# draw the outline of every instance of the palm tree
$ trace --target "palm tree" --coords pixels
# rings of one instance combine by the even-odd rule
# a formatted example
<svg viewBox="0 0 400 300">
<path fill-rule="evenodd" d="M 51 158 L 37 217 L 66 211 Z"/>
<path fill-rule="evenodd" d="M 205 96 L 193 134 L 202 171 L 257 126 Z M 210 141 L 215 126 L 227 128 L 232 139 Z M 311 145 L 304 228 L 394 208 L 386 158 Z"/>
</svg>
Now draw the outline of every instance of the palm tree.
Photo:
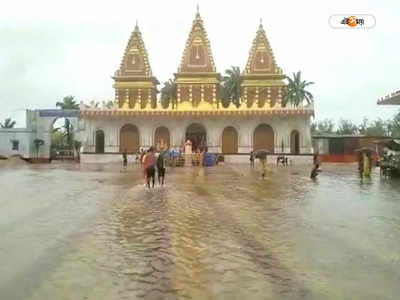
<svg viewBox="0 0 400 300">
<path fill-rule="evenodd" d="M 106 105 L 107 108 L 110 109 L 114 107 L 114 102 L 110 100 L 110 101 L 107 102 Z"/>
<path fill-rule="evenodd" d="M 63 110 L 75 110 L 79 109 L 79 104 L 74 100 L 74 96 L 70 95 L 64 97 L 62 102 L 58 102 L 56 103 L 56 107 L 58 107 Z M 69 119 L 65 118 L 65 122 L 64 127 L 66 130 L 66 136 L 68 145 L 71 145 L 72 140 L 71 135 L 71 125 Z"/>
<path fill-rule="evenodd" d="M 79 109 L 79 104 L 74 100 L 74 96 L 70 95 L 71 96 L 66 96 L 64 97 L 62 102 L 58 102 L 56 103 L 56 107 L 58 107 L 62 109 L 63 110 L 67 110 L 69 109 L 74 110 Z"/>
<path fill-rule="evenodd" d="M 171 79 L 167 80 L 169 81 L 164 82 L 164 86 L 161 90 L 161 104 L 163 108 L 167 108 L 171 102 L 172 104 L 172 109 L 176 108 L 177 104 L 177 84 Z"/>
<path fill-rule="evenodd" d="M 239 107 L 240 103 L 241 89 L 241 83 L 242 81 L 240 69 L 241 68 L 233 66 L 229 69 L 225 70 L 225 75 L 222 79 L 221 88 L 221 99 L 224 107 L 228 106 L 230 101 L 238 107 Z"/>
<path fill-rule="evenodd" d="M 296 107 L 301 104 L 306 100 L 308 104 L 313 103 L 313 95 L 305 89 L 308 86 L 314 84 L 314 82 L 309 82 L 305 80 L 301 80 L 301 73 L 299 70 L 297 73 L 293 73 L 293 79 L 287 76 L 288 84 L 284 92 L 283 102 L 283 106 L 286 106 L 288 102 Z"/>
<path fill-rule="evenodd" d="M 3 128 L 13 128 L 15 126 L 16 122 L 17 121 L 15 121 L 10 118 L 6 118 L 4 122 L 5 123 L 0 123 L 0 127 Z"/>
<path fill-rule="evenodd" d="M 38 159 L 39 151 L 40 146 L 44 145 L 44 141 L 41 139 L 34 139 L 34 141 L 33 141 L 36 151 L 37 157 Z"/>
</svg>

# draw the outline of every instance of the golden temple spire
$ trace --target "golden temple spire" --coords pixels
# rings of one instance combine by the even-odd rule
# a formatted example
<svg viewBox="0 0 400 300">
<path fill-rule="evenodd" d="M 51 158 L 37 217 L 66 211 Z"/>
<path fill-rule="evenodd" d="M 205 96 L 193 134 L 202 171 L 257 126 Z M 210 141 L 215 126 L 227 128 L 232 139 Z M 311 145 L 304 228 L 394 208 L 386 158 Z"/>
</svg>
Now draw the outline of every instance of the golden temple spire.
<svg viewBox="0 0 400 300">
<path fill-rule="evenodd" d="M 178 73 L 185 72 L 216 72 L 216 70 L 213 58 L 209 40 L 202 20 L 199 12 L 199 8 L 197 4 L 197 10 L 195 18 L 193 22 L 191 30 L 188 37 L 182 58 L 180 66 L 178 69 Z"/>
<path fill-rule="evenodd" d="M 275 61 L 274 56 L 262 24 L 262 20 L 260 17 L 260 22 L 259 27 L 257 31 L 256 36 L 251 47 L 248 60 L 245 69 L 243 70 L 243 74 L 279 74 L 280 70 Z"/>
<path fill-rule="evenodd" d="M 136 20 L 135 28 L 131 35 L 124 53 L 121 63 L 120 68 L 116 73 L 117 76 L 137 76 L 152 77 L 152 72 L 149 61 L 148 56 L 142 36 L 138 25 L 138 21 Z"/>
</svg>

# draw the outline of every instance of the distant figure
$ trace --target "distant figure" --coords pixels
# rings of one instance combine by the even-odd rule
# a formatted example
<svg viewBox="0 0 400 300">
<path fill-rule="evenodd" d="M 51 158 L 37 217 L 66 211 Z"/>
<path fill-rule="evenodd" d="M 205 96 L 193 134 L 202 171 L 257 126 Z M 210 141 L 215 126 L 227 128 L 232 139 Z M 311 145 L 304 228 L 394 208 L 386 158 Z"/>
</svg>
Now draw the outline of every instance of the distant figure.
<svg viewBox="0 0 400 300">
<path fill-rule="evenodd" d="M 266 173 L 266 166 L 267 160 L 266 156 L 262 156 L 261 158 L 260 156 L 260 160 L 262 168 L 262 173 L 261 175 L 264 180 Z"/>
<path fill-rule="evenodd" d="M 254 151 L 251 151 L 250 154 L 250 163 L 251 167 L 254 167 L 254 162 L 255 158 L 254 155 Z"/>
<path fill-rule="evenodd" d="M 141 151 L 140 162 L 142 166 L 142 169 L 144 181 L 145 186 L 147 184 L 147 180 L 145 164 L 144 164 L 147 153 L 146 152 L 148 151 L 144 151 L 142 148 Z"/>
<path fill-rule="evenodd" d="M 288 159 L 287 157 L 283 155 L 279 155 L 278 157 L 277 155 L 276 163 L 277 167 L 279 164 L 280 163 L 284 166 L 288 166 Z"/>
<path fill-rule="evenodd" d="M 316 152 L 313 157 L 313 167 L 310 176 L 311 179 L 315 179 L 321 171 L 319 168 L 320 166 L 320 158 L 318 152 Z"/>
<path fill-rule="evenodd" d="M 368 153 L 363 152 L 363 174 L 365 177 L 369 177 L 371 173 L 372 161 L 371 155 L 368 151 Z"/>
<path fill-rule="evenodd" d="M 122 154 L 123 158 L 123 167 L 126 171 L 127 165 L 127 150 L 125 149 Z"/>
<path fill-rule="evenodd" d="M 313 169 L 312 169 L 310 177 L 311 179 L 315 179 L 318 175 L 319 171 L 320 173 L 319 164 L 315 164 L 317 165 L 314 165 Z"/>
<path fill-rule="evenodd" d="M 164 153 L 160 153 L 160 154 L 157 159 L 157 165 L 158 183 L 161 184 L 163 186 L 164 185 L 165 173 L 165 160 Z M 160 182 L 161 179 L 161 183 Z"/>
<path fill-rule="evenodd" d="M 139 156 L 140 164 L 144 163 L 143 162 L 143 156 L 145 155 L 145 151 L 141 148 L 139 152 Z"/>
<path fill-rule="evenodd" d="M 150 179 L 152 182 L 152 186 L 154 189 L 155 177 L 155 171 L 156 159 L 154 153 L 154 148 L 152 147 L 150 147 L 147 153 L 144 158 L 144 166 L 146 175 L 147 187 L 150 188 Z"/>
</svg>

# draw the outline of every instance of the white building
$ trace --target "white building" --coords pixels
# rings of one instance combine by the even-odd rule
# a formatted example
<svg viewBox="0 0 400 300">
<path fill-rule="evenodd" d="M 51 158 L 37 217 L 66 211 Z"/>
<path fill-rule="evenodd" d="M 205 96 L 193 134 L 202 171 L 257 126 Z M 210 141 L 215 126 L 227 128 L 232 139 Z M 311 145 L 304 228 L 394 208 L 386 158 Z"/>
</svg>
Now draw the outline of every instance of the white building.
<svg viewBox="0 0 400 300">
<path fill-rule="evenodd" d="M 175 77 L 176 93 L 173 97 L 174 108 L 172 104 L 162 106 L 157 101 L 157 80 L 152 73 L 149 60 L 139 28 L 136 26 L 128 42 L 120 67 L 114 74 L 115 103 L 112 109 L 82 106 L 81 113 L 85 126 L 83 137 L 84 152 L 83 159 L 93 161 L 101 160 L 99 154 L 105 153 L 136 152 L 141 148 L 153 146 L 167 148 L 181 148 L 186 140 L 191 139 L 194 150 L 208 148 L 208 152 L 216 152 L 228 155 L 248 153 L 252 150 L 265 149 L 275 153 L 312 153 L 310 129 L 310 120 L 314 112 L 313 107 L 294 106 L 282 107 L 282 96 L 285 85 L 283 72 L 277 65 L 263 27 L 260 25 L 253 43 L 246 66 L 241 76 L 241 104 L 238 108 L 232 104 L 228 107 L 222 107 L 219 93 L 220 75 L 216 70 L 209 41 L 199 13 L 197 13 L 183 53 L 182 60 Z M 111 160 L 111 156 L 102 156 L 106 160 Z M 96 158 L 89 155 L 98 154 Z"/>
<path fill-rule="evenodd" d="M 266 149 L 273 153 L 300 154 L 312 153 L 310 122 L 314 112 L 313 106 L 282 106 L 283 93 L 285 88 L 284 75 L 276 62 L 264 30 L 261 23 L 251 47 L 247 63 L 241 75 L 241 104 L 237 107 L 231 103 L 228 107 L 224 107 L 220 99 L 220 75 L 216 70 L 209 41 L 200 15 L 197 12 L 184 50 L 181 63 L 175 76 L 174 87 L 170 101 L 161 103 L 157 99 L 157 79 L 153 76 L 147 52 L 137 25 L 129 40 L 120 65 L 114 76 L 115 101 L 113 108 L 90 106 L 81 103 L 80 111 L 66 115 L 57 110 L 30 111 L 27 115 L 27 131 L 21 130 L 21 147 L 26 155 L 34 156 L 33 140 L 40 137 L 45 143 L 37 156 L 46 159 L 50 157 L 50 145 L 52 125 L 57 117 L 69 117 L 73 119 L 75 139 L 82 141 L 82 151 L 81 162 L 103 162 L 121 160 L 120 152 L 136 153 L 141 148 L 155 147 L 164 149 L 183 148 L 184 141 L 191 140 L 194 151 L 201 150 L 225 154 L 227 161 L 248 161 L 249 151 L 260 149 Z M 15 138 L 16 131 L 0 141 L 3 147 L 10 147 L 10 141 Z M 4 153 L 8 154 L 13 151 L 9 149 Z M 27 134 L 22 138 L 22 131 Z"/>
</svg>

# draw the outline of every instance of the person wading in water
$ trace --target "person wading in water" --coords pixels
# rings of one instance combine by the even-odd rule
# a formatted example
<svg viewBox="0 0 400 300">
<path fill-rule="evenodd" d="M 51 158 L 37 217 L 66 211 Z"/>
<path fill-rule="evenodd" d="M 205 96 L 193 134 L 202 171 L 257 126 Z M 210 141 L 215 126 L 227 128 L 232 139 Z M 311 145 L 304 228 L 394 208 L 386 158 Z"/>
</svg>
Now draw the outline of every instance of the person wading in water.
<svg viewBox="0 0 400 300">
<path fill-rule="evenodd" d="M 254 159 L 255 159 L 254 155 L 254 151 L 251 151 L 250 154 L 250 163 L 251 167 L 254 167 Z"/>
<path fill-rule="evenodd" d="M 310 177 L 312 179 L 314 179 L 319 175 L 317 174 L 322 171 L 319 169 L 320 165 L 320 158 L 318 152 L 316 152 L 313 157 L 313 168 L 311 172 Z"/>
<path fill-rule="evenodd" d="M 127 167 L 127 150 L 125 149 L 122 154 L 123 158 L 123 167 L 125 171 Z"/>
<path fill-rule="evenodd" d="M 144 185 L 146 185 L 147 181 L 146 176 L 146 172 L 144 163 L 145 157 L 147 153 L 147 151 L 146 151 L 142 149 L 141 148 L 140 159 L 140 163 L 142 167 L 142 171 L 144 180 Z"/>
<path fill-rule="evenodd" d="M 165 161 L 164 154 L 165 153 L 161 152 L 158 157 L 157 160 L 157 166 L 158 182 L 160 185 L 160 180 L 161 178 L 161 183 L 162 187 L 164 185 L 165 173 Z"/>
<path fill-rule="evenodd" d="M 144 167 L 146 175 L 147 187 L 150 188 L 150 178 L 152 181 L 152 186 L 154 189 L 155 177 L 155 171 L 156 159 L 154 155 L 154 148 L 152 147 L 150 147 L 147 154 L 145 155 L 144 160 Z"/>
</svg>

